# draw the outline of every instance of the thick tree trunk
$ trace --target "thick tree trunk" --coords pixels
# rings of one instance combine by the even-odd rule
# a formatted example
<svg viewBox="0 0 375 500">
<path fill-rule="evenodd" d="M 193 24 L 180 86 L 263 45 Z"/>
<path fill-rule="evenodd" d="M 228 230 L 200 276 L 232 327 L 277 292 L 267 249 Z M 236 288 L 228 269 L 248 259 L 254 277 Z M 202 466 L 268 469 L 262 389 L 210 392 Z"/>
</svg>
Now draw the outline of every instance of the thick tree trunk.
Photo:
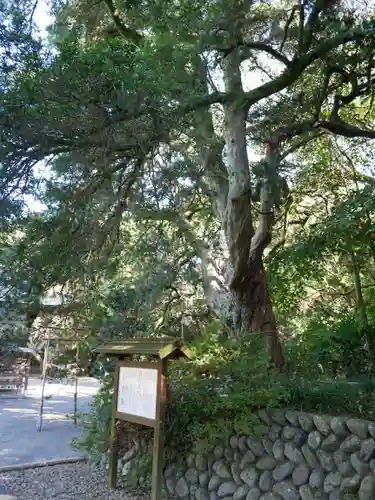
<svg viewBox="0 0 375 500">
<path fill-rule="evenodd" d="M 195 246 L 201 259 L 205 294 L 207 303 L 212 311 L 230 325 L 239 338 L 243 332 L 256 332 L 264 334 L 272 362 L 280 369 L 284 366 L 284 357 L 279 338 L 262 261 L 263 250 L 270 240 L 270 227 L 273 222 L 272 212 L 273 200 L 269 182 L 264 182 L 261 191 L 261 210 L 265 213 L 259 217 L 259 222 L 254 232 L 251 208 L 251 181 L 247 153 L 245 125 L 246 112 L 241 101 L 242 86 L 239 57 L 234 53 L 225 58 L 224 69 L 226 90 L 238 94 L 239 101 L 225 107 L 225 123 L 222 137 L 216 136 L 210 111 L 204 109 L 199 115 L 195 139 L 200 148 L 201 160 L 208 191 L 212 197 L 215 214 L 221 220 L 223 236 L 220 241 L 205 243 L 195 240 Z M 195 61 L 197 77 L 203 91 L 207 89 L 208 71 L 204 63 L 199 58 Z M 225 141 L 226 162 L 221 157 Z M 223 272 L 223 267 L 227 267 L 227 272 Z"/>
<path fill-rule="evenodd" d="M 224 135 L 226 150 L 226 166 L 228 173 L 228 196 L 223 226 L 226 236 L 230 263 L 232 271 L 230 286 L 232 297 L 232 316 L 234 329 L 238 335 L 247 332 L 261 333 L 265 335 L 272 363 L 281 370 L 284 366 L 284 356 L 277 329 L 263 264 L 263 252 L 271 238 L 271 230 L 273 223 L 274 196 L 270 180 L 265 176 L 261 186 L 259 219 L 255 230 L 252 213 L 251 182 L 246 139 L 246 112 L 241 101 L 242 87 L 239 56 L 233 53 L 226 57 L 223 69 L 226 90 L 239 96 L 238 102 L 225 107 Z M 274 149 L 269 146 L 266 161 L 271 168 L 278 162 L 274 156 Z"/>
<path fill-rule="evenodd" d="M 258 259 L 250 264 L 243 280 L 237 285 L 232 287 L 233 321 L 236 333 L 239 335 L 243 332 L 251 332 L 264 334 L 270 358 L 272 362 L 278 369 L 282 370 L 285 364 L 285 360 L 282 347 L 279 338 L 276 321 L 269 293 L 266 274 L 261 260 Z"/>
</svg>

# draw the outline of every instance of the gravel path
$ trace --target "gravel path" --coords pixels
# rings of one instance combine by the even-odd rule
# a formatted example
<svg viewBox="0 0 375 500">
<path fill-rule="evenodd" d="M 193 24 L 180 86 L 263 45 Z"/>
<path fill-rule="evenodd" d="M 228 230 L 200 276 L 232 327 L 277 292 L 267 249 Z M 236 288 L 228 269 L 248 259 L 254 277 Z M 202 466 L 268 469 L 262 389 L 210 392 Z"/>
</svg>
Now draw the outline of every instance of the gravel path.
<svg viewBox="0 0 375 500">
<path fill-rule="evenodd" d="M 90 468 L 90 466 L 84 463 L 78 463 L 74 464 L 60 465 L 48 467 L 44 467 L 0 474 L 0 490 L 5 490 L 7 494 L 13 494 L 20 500 L 49 500 L 53 499 L 62 500 L 92 500 L 96 499 L 107 500 L 145 500 L 148 496 L 122 489 L 114 490 L 109 490 L 107 486 L 107 475 L 105 471 L 95 468 Z"/>
</svg>

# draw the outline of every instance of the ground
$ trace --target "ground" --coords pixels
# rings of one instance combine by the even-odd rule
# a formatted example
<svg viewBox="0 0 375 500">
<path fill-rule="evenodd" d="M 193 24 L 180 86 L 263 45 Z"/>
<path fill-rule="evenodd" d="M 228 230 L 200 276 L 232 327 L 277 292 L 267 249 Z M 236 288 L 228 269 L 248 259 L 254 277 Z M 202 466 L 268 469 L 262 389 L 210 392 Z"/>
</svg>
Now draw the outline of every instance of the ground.
<svg viewBox="0 0 375 500">
<path fill-rule="evenodd" d="M 84 463 L 64 464 L 13 471 L 5 470 L 7 466 L 77 457 L 80 455 L 71 449 L 70 444 L 71 439 L 79 434 L 80 429 L 75 427 L 73 421 L 66 416 L 73 413 L 73 386 L 56 383 L 46 385 L 45 394 L 48 398 L 44 403 L 44 415 L 42 431 L 37 433 L 41 388 L 41 379 L 32 378 L 25 398 L 3 393 L 0 397 L 0 494 L 14 494 L 18 500 L 89 500 L 105 498 L 109 500 L 137 500 L 141 498 L 138 493 L 122 490 L 112 491 L 107 488 L 107 475 L 105 470 L 90 467 Z M 100 386 L 95 379 L 83 378 L 79 380 L 78 393 L 78 412 L 85 412 L 92 397 Z"/>
<path fill-rule="evenodd" d="M 73 437 L 78 435 L 80 431 L 66 415 L 73 413 L 73 402 L 74 386 L 60 383 L 46 384 L 45 393 L 47 397 L 52 396 L 51 398 L 44 401 L 44 413 L 42 431 L 37 433 L 38 416 L 40 404 L 41 380 L 33 377 L 30 381 L 26 397 L 22 398 L 4 394 L 0 396 L 0 468 L 10 465 L 73 457 L 79 455 L 70 448 L 70 442 Z M 87 412 L 89 402 L 98 389 L 99 383 L 93 378 L 81 378 L 78 385 L 78 412 Z"/>
<path fill-rule="evenodd" d="M 2 483 L 4 488 L 4 492 L 15 495 L 18 500 L 127 500 L 146 500 L 147 496 L 138 491 L 121 488 L 114 490 L 109 490 L 107 486 L 107 475 L 105 470 L 90 467 L 84 463 L 78 463 L 66 465 L 58 465 L 50 467 L 41 467 L 18 472 L 0 473 L 0 484 Z"/>
</svg>

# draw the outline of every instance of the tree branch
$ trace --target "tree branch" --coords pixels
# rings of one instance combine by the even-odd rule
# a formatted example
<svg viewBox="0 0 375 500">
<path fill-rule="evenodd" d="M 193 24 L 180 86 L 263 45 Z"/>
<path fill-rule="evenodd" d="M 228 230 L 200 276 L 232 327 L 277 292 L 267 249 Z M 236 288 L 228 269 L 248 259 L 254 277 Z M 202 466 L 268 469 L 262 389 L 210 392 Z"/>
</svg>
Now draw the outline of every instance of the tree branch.
<svg viewBox="0 0 375 500">
<path fill-rule="evenodd" d="M 30 25 L 32 25 L 34 18 L 35 12 L 37 8 L 38 4 L 38 0 L 35 0 L 31 10 L 30 17 L 30 21 L 29 19 Z"/>
<path fill-rule="evenodd" d="M 134 30 L 126 26 L 122 21 L 120 17 L 117 12 L 118 12 L 112 0 L 103 0 L 115 25 L 123 37 L 138 47 L 142 43 L 144 38 L 141 34 Z"/>
<path fill-rule="evenodd" d="M 304 0 L 299 0 L 299 19 L 298 40 L 298 50 L 301 54 L 303 46 L 304 29 L 305 17 L 304 4 Z"/>
<path fill-rule="evenodd" d="M 272 47 L 271 46 L 261 42 L 245 42 L 246 47 L 253 50 L 258 50 L 267 53 L 277 60 L 283 63 L 286 67 L 290 66 L 291 62 L 288 58 Z"/>
<path fill-rule="evenodd" d="M 262 185 L 260 193 L 260 200 L 259 221 L 255 232 L 251 240 L 249 259 L 252 261 L 263 255 L 263 250 L 271 240 L 271 232 L 274 221 L 274 203 L 273 188 L 270 181 L 268 179 L 264 179 Z"/>
<path fill-rule="evenodd" d="M 370 130 L 362 129 L 356 126 L 340 121 L 319 121 L 315 123 L 315 127 L 320 128 L 341 136 L 349 138 L 362 137 L 371 139 L 375 139 L 375 130 Z"/>
<path fill-rule="evenodd" d="M 348 162 L 352 171 L 351 172 L 347 170 L 346 171 L 346 175 L 352 180 L 356 183 L 360 182 L 364 183 L 369 184 L 372 186 L 375 186 L 375 178 L 357 171 L 355 167 L 354 163 L 352 159 L 345 150 L 343 150 L 336 142 L 336 146 L 341 154 L 343 155 Z"/>
<path fill-rule="evenodd" d="M 310 49 L 312 42 L 314 31 L 320 14 L 324 8 L 324 7 L 328 5 L 330 0 L 315 0 L 314 4 L 306 22 L 305 26 L 301 27 L 302 31 L 302 53 L 306 53 Z"/>
<path fill-rule="evenodd" d="M 234 45 L 226 49 L 217 49 L 223 52 L 224 56 L 225 57 L 238 48 L 245 47 L 251 50 L 261 51 L 267 53 L 275 59 L 282 63 L 287 67 L 292 63 L 289 59 L 274 48 L 266 43 L 260 42 L 248 42 L 241 40 Z"/>
<path fill-rule="evenodd" d="M 280 52 L 282 52 L 288 36 L 289 27 L 293 20 L 295 14 L 298 10 L 303 13 L 303 7 L 301 6 L 296 5 L 292 8 L 290 16 L 288 18 L 285 26 L 283 39 L 280 45 Z"/>
<path fill-rule="evenodd" d="M 272 175 L 277 172 L 277 167 L 280 161 L 280 144 L 281 140 L 280 135 L 274 135 L 268 142 L 265 163 L 265 170 L 260 192 L 260 210 L 258 211 L 259 217 L 258 223 L 254 234 L 251 239 L 249 255 L 250 262 L 262 258 L 265 247 L 270 243 L 272 230 L 275 220 L 274 214 L 275 198 L 275 187 L 272 182 Z"/>
<path fill-rule="evenodd" d="M 158 211 L 139 209 L 135 209 L 132 213 L 136 218 L 157 221 L 165 221 L 173 223 L 193 246 L 198 256 L 202 258 L 203 252 L 209 248 L 207 242 L 197 236 L 191 224 L 181 215 L 176 211 L 166 209 Z"/>
<path fill-rule="evenodd" d="M 366 36 L 362 28 L 357 27 L 340 34 L 333 38 L 323 41 L 311 52 L 299 57 L 294 58 L 284 72 L 273 80 L 240 95 L 236 92 L 216 92 L 208 95 L 195 97 L 186 102 L 181 102 L 178 106 L 176 110 L 179 114 L 186 114 L 202 107 L 206 107 L 215 104 L 227 104 L 240 101 L 243 103 L 243 107 L 247 109 L 262 99 L 266 98 L 282 90 L 296 81 L 306 68 L 332 50 L 344 44 L 354 41 L 362 40 Z M 128 118 L 135 118 L 144 115 L 151 111 L 149 108 L 143 108 L 133 116 L 129 114 Z"/>
<path fill-rule="evenodd" d="M 182 101 L 177 104 L 175 111 L 179 115 L 184 115 L 188 113 L 197 111 L 197 109 L 210 106 L 214 104 L 229 104 L 235 102 L 241 102 L 244 109 L 247 109 L 262 99 L 266 98 L 284 89 L 295 82 L 300 76 L 306 68 L 332 50 L 348 42 L 364 39 L 365 35 L 361 28 L 356 28 L 340 34 L 332 39 L 324 40 L 311 52 L 302 56 L 294 58 L 284 72 L 273 80 L 265 83 L 256 88 L 244 93 L 238 94 L 238 92 L 214 92 L 210 94 L 196 96 L 184 102 Z M 158 106 L 144 105 L 133 111 L 121 110 L 111 116 L 111 125 L 123 121 L 128 121 L 148 115 L 159 114 L 161 110 Z"/>
<path fill-rule="evenodd" d="M 201 261 L 201 266 L 203 278 L 203 286 L 205 295 L 208 303 L 213 312 L 219 316 L 223 316 L 229 306 L 228 299 L 228 289 L 223 278 L 220 274 L 217 264 L 217 257 L 212 258 L 209 245 L 206 241 L 198 237 L 190 223 L 181 215 L 178 212 L 166 209 L 157 212 L 149 210 L 137 210 L 133 212 L 135 217 L 157 221 L 167 221 L 173 223 L 182 233 L 188 242 L 192 244 L 196 254 Z"/>
<path fill-rule="evenodd" d="M 234 91 L 220 92 L 196 96 L 185 101 L 177 102 L 174 111 L 175 115 L 182 116 L 213 104 L 230 104 L 236 102 L 245 109 L 266 98 L 284 89 L 295 82 L 307 67 L 336 47 L 351 41 L 362 40 L 365 36 L 365 32 L 361 27 L 349 29 L 333 38 L 323 41 L 309 53 L 295 58 L 290 62 L 283 73 L 274 79 L 248 92 L 240 93 Z M 35 157 L 40 160 L 51 154 L 80 148 L 101 146 L 101 142 L 87 137 L 87 133 L 67 139 L 62 139 L 52 135 L 54 129 L 49 134 L 35 134 L 31 141 L 27 135 L 23 138 L 27 145 L 24 150 L 18 148 L 16 152 L 7 150 L 8 144 L 4 141 L 2 148 L 3 163 L 13 169 L 13 164 L 17 164 L 18 169 L 23 162 L 29 163 Z M 140 104 L 136 110 L 120 110 L 111 114 L 108 123 L 104 124 L 103 129 L 125 121 L 129 121 L 145 116 L 164 116 L 162 105 Z M 317 128 L 328 130 L 349 137 L 362 137 L 375 138 L 374 131 L 365 131 L 349 125 L 322 121 L 315 124 Z M 140 41 L 143 36 L 138 33 L 130 32 L 122 25 L 124 36 L 133 36 L 133 41 Z M 275 51 L 272 47 L 256 44 L 252 46 L 262 50 Z M 107 7 L 115 13 L 115 8 L 112 0 L 105 0 Z M 356 92 L 364 92 L 369 84 L 359 85 Z M 152 140 L 156 143 L 164 139 L 159 134 Z M 171 124 L 167 123 L 166 128 L 173 127 L 175 116 L 171 116 Z M 129 146 L 129 155 L 134 153 L 134 146 Z M 342 103 L 346 103 L 347 96 Z"/>
<path fill-rule="evenodd" d="M 317 47 L 309 53 L 306 54 L 298 58 L 294 58 L 296 65 L 298 66 L 302 65 L 304 70 L 306 68 L 316 60 L 322 57 L 329 52 L 334 49 L 340 46 L 353 41 L 360 41 L 364 39 L 366 35 L 362 27 L 355 27 L 347 30 L 339 34 L 333 38 L 326 40 L 317 45 Z"/>
<path fill-rule="evenodd" d="M 308 136 L 304 136 L 299 140 L 295 142 L 287 149 L 280 155 L 280 161 L 284 160 L 286 157 L 295 152 L 299 149 L 304 146 L 311 141 L 316 139 L 320 136 L 324 134 L 324 132 L 322 131 L 316 132 L 316 130 L 315 129 L 315 133 Z M 311 127 L 311 132 L 313 132 L 315 128 Z M 307 129 L 304 131 L 307 132 Z"/>
</svg>

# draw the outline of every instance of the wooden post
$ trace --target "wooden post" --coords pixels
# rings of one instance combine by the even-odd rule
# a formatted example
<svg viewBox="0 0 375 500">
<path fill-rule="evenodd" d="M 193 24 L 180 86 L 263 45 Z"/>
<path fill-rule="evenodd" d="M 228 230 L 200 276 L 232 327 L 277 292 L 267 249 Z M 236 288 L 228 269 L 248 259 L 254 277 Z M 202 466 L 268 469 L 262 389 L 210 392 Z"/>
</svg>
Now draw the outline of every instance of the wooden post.
<svg viewBox="0 0 375 500">
<path fill-rule="evenodd" d="M 74 425 L 77 426 L 77 402 L 78 384 L 78 376 L 76 373 L 75 380 L 74 399 Z"/>
<path fill-rule="evenodd" d="M 44 353 L 43 364 L 43 377 L 41 395 L 40 405 L 39 416 L 39 422 L 37 427 L 37 431 L 40 432 L 42 428 L 43 413 L 44 401 L 44 394 L 46 378 L 48 362 L 49 349 L 50 339 L 50 333 L 49 331 L 48 335 Z"/>
<path fill-rule="evenodd" d="M 76 369 L 75 378 L 74 397 L 74 425 L 77 426 L 77 407 L 78 379 L 78 373 L 79 353 L 79 345 L 77 342 L 76 353 Z"/>
<path fill-rule="evenodd" d="M 117 485 L 117 477 L 118 455 L 118 444 L 116 411 L 117 410 L 113 409 L 112 414 L 110 438 L 109 464 L 108 481 L 108 486 L 112 489 L 116 489 Z"/>
<path fill-rule="evenodd" d="M 157 396 L 156 419 L 154 431 L 153 467 L 152 468 L 152 483 L 151 500 L 161 500 L 162 496 L 163 473 L 164 457 L 164 429 L 165 421 L 166 399 L 166 388 L 167 366 L 167 360 L 161 360 L 161 369 L 158 374 L 158 392 Z"/>
<path fill-rule="evenodd" d="M 119 368 L 118 363 L 115 370 L 114 392 L 113 399 L 112 416 L 110 432 L 109 466 L 108 479 L 108 484 L 109 488 L 114 489 L 117 487 L 117 477 L 118 455 L 118 443 L 117 420 L 116 416 L 117 410 L 118 386 Z"/>
<path fill-rule="evenodd" d="M 31 358 L 28 358 L 26 369 L 26 372 L 24 382 L 24 393 L 27 391 L 31 368 Z"/>
</svg>

